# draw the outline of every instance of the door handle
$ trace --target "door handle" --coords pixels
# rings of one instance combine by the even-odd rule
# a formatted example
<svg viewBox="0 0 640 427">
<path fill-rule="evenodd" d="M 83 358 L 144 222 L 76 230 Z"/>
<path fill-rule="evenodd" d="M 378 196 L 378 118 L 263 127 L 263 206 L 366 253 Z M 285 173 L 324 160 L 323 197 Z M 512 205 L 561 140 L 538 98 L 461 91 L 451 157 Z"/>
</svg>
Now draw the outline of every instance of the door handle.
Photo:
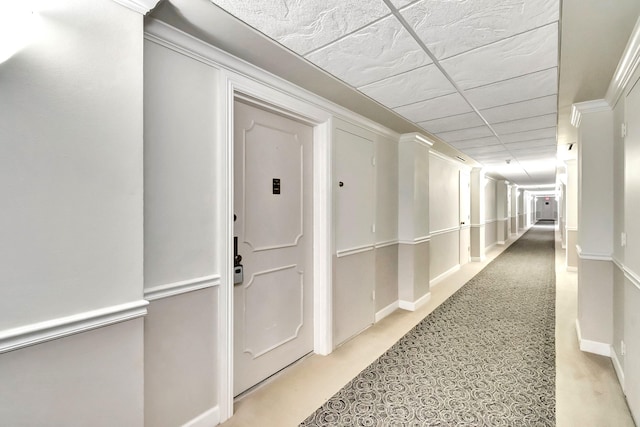
<svg viewBox="0 0 640 427">
<path fill-rule="evenodd" d="M 243 281 L 243 265 L 241 264 L 242 256 L 238 254 L 238 240 L 237 236 L 234 236 L 234 285 L 241 284 Z"/>
</svg>

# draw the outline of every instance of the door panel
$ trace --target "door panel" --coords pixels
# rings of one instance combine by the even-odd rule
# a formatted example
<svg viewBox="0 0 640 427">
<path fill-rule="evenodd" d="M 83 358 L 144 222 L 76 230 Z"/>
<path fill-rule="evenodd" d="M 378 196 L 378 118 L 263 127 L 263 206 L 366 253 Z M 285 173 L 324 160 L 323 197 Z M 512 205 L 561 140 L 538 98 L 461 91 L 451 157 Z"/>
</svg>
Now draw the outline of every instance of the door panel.
<svg viewBox="0 0 640 427">
<path fill-rule="evenodd" d="M 244 267 L 244 281 L 234 286 L 234 395 L 239 394 L 282 369 L 313 350 L 312 275 L 312 128 L 305 124 L 236 100 L 234 123 L 234 210 L 236 217 L 234 232 L 238 240 L 238 251 Z"/>
<path fill-rule="evenodd" d="M 334 343 L 338 345 L 374 323 L 375 307 L 373 296 L 375 284 L 374 220 L 375 210 L 375 170 L 373 165 L 374 147 L 374 139 L 361 130 L 348 128 L 335 130 L 334 157 L 334 174 L 338 185 L 335 194 L 335 239 L 338 257 L 334 259 L 334 286 L 333 299 Z M 358 252 L 346 255 L 339 252 L 353 250 Z"/>
<path fill-rule="evenodd" d="M 461 227 L 460 232 L 460 244 L 459 248 L 460 256 L 460 265 L 464 265 L 470 261 L 470 200 L 470 174 L 460 170 L 460 186 L 459 190 L 460 202 L 460 209 L 459 218 Z"/>
</svg>

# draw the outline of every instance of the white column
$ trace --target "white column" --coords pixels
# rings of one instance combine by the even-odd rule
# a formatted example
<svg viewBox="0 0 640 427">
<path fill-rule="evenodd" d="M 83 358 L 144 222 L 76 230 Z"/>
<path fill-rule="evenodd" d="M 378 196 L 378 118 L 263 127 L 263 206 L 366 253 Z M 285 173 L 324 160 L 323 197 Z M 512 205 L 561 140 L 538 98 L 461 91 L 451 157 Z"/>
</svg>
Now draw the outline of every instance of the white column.
<svg viewBox="0 0 640 427">
<path fill-rule="evenodd" d="M 497 183 L 496 199 L 497 207 L 497 244 L 504 244 L 508 238 L 508 222 L 509 218 L 508 205 L 508 182 L 504 180 L 499 180 Z"/>
<path fill-rule="evenodd" d="M 596 353 L 608 355 L 610 346 L 613 342 L 613 264 L 611 257 L 613 250 L 613 125 L 613 112 L 605 101 L 592 101 L 574 105 L 573 123 L 578 127 L 578 141 L 577 182 L 578 186 L 577 209 L 578 222 L 576 247 L 578 275 L 578 323 L 582 349 Z"/>
<path fill-rule="evenodd" d="M 511 186 L 511 208 L 510 212 L 511 230 L 511 235 L 518 235 L 518 188 L 515 184 Z"/>
<path fill-rule="evenodd" d="M 470 179 L 471 193 L 471 261 L 482 261 L 485 257 L 485 199 L 484 195 L 485 173 L 481 168 L 472 168 Z"/>
<path fill-rule="evenodd" d="M 399 201 L 398 224 L 399 241 L 398 258 L 398 290 L 401 309 L 415 310 L 427 302 L 430 296 L 429 279 L 429 168 L 429 150 L 433 143 L 418 133 L 402 135 L 399 142 Z"/>
</svg>

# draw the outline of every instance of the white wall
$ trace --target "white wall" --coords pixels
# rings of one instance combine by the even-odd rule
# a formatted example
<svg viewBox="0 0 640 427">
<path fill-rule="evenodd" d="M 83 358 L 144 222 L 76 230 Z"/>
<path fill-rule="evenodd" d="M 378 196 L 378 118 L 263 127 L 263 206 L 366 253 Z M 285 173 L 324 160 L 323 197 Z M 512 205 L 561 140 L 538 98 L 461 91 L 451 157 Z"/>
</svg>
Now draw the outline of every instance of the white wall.
<svg viewBox="0 0 640 427">
<path fill-rule="evenodd" d="M 144 92 L 145 110 L 144 192 L 145 290 L 146 298 L 152 300 L 145 322 L 145 425 L 155 427 L 181 425 L 217 406 L 217 336 L 216 319 L 218 311 L 219 255 L 216 250 L 216 229 L 219 195 L 216 174 L 222 161 L 216 154 L 217 129 L 216 120 L 218 96 L 216 88 L 218 71 L 210 66 L 145 39 L 144 52 Z"/>
<path fill-rule="evenodd" d="M 484 206 L 485 212 L 485 248 L 493 246 L 497 241 L 497 221 L 498 217 L 497 210 L 497 181 L 486 176 L 484 184 L 484 192 L 485 202 Z"/>
<path fill-rule="evenodd" d="M 4 203 L 0 215 L 2 282 L 0 289 L 0 330 L 2 346 L 13 343 L 33 344 L 56 335 L 88 330 L 76 335 L 0 354 L 0 419 L 4 425 L 141 425 L 143 417 L 142 321 L 138 319 L 107 326 L 109 317 L 114 323 L 125 318 L 122 304 L 138 307 L 130 313 L 132 318 L 144 315 L 143 288 L 143 67 L 142 15 L 109 0 L 62 0 L 55 2 L 33 2 L 34 12 L 31 16 L 33 39 L 21 50 L 0 65 L 0 191 Z M 11 328 L 31 329 L 31 336 Z"/>
<path fill-rule="evenodd" d="M 431 236 L 430 249 L 430 279 L 432 280 L 460 265 L 460 166 L 451 159 L 444 158 L 435 152 L 431 152 L 429 158 L 429 228 Z"/>
</svg>

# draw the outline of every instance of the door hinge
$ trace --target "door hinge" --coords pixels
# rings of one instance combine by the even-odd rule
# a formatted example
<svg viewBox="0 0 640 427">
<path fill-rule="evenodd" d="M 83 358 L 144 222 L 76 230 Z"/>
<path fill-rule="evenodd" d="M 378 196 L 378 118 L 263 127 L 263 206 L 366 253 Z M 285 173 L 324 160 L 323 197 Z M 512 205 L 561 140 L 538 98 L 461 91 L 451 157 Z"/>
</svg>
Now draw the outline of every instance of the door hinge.
<svg viewBox="0 0 640 427">
<path fill-rule="evenodd" d="M 621 126 L 621 137 L 624 138 L 627 136 L 627 128 L 626 123 L 622 123 Z"/>
</svg>

